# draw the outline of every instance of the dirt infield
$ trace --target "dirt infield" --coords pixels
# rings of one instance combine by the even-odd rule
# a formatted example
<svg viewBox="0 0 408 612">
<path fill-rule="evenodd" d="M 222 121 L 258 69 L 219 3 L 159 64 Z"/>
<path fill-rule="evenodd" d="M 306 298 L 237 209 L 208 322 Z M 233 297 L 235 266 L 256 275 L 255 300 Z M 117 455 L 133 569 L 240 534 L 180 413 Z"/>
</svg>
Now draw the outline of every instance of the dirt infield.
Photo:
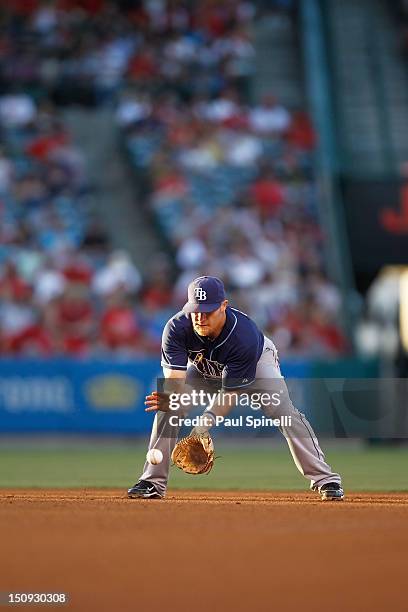
<svg viewBox="0 0 408 612">
<path fill-rule="evenodd" d="M 408 494 L 349 494 L 345 502 L 322 503 L 314 493 L 232 492 L 171 492 L 165 500 L 127 500 L 119 490 L 5 490 L 0 490 L 0 592 L 64 592 L 69 594 L 71 603 L 57 608 L 84 611 L 141 611 L 206 610 L 210 612 L 288 610 L 402 611 L 407 609 L 408 583 L 406 577 L 406 564 L 408 556 Z M 58 609 L 48 604 L 45 609 Z"/>
</svg>

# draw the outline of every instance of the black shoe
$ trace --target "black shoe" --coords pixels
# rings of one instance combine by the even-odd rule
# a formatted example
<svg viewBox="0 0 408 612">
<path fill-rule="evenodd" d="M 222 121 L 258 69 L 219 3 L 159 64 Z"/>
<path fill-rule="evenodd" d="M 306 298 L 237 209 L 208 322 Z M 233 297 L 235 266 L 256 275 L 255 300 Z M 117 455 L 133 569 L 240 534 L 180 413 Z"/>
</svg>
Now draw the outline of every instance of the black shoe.
<svg viewBox="0 0 408 612">
<path fill-rule="evenodd" d="M 148 481 L 140 480 L 135 484 L 132 488 L 128 489 L 128 498 L 142 498 L 149 499 L 162 498 L 162 496 L 157 490 L 154 484 Z"/>
<path fill-rule="evenodd" d="M 340 484 L 332 482 L 333 483 L 327 483 L 321 486 L 318 490 L 322 500 L 325 501 L 331 500 L 336 501 L 340 501 L 344 499 L 344 491 Z"/>
</svg>

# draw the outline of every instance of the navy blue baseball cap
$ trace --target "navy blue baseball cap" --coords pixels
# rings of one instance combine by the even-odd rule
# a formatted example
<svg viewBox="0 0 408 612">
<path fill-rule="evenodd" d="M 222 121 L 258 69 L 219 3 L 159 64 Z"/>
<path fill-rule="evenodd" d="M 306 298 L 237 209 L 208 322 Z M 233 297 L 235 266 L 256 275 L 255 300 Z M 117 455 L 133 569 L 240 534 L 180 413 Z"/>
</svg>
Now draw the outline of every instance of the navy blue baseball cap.
<svg viewBox="0 0 408 612">
<path fill-rule="evenodd" d="M 208 276 L 201 276 L 192 281 L 188 287 L 188 300 L 183 308 L 184 313 L 201 312 L 210 312 L 219 308 L 222 302 L 226 299 L 224 286 L 222 281 L 216 277 Z"/>
</svg>

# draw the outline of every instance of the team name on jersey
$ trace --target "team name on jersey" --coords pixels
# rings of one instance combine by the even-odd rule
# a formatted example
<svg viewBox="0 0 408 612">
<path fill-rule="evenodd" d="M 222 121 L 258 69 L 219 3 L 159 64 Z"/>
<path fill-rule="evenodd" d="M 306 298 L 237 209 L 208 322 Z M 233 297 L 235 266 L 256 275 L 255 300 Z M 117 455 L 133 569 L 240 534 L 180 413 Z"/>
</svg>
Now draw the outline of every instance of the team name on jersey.
<svg viewBox="0 0 408 612">
<path fill-rule="evenodd" d="M 198 352 L 189 351 L 188 354 L 189 359 L 196 368 L 202 375 L 206 377 L 217 378 L 221 377 L 225 365 L 218 362 L 214 360 L 211 360 L 205 357 L 203 352 Z"/>
</svg>

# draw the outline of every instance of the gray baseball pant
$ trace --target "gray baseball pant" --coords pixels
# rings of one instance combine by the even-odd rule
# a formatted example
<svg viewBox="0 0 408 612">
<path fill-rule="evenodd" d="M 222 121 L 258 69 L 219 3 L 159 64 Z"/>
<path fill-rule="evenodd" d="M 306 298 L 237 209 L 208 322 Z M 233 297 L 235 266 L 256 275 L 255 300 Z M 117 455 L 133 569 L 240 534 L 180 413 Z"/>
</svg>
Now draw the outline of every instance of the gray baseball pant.
<svg viewBox="0 0 408 612">
<path fill-rule="evenodd" d="M 281 390 L 279 406 L 268 405 L 262 408 L 266 417 L 274 418 L 284 416 L 291 416 L 291 427 L 279 427 L 280 431 L 286 440 L 296 466 L 303 476 L 310 481 L 310 488 L 315 489 L 329 482 L 341 483 L 340 475 L 332 471 L 331 467 L 326 463 L 324 454 L 313 430 L 305 416 L 294 407 L 290 399 L 286 384 L 281 374 L 277 358 L 277 351 L 273 343 L 269 338 L 265 337 L 263 352 L 257 364 L 255 386 L 259 381 L 259 390 L 273 392 Z M 176 443 L 179 428 L 174 426 L 169 427 L 168 419 L 174 412 L 157 412 L 154 421 L 149 444 L 149 449 L 159 449 L 163 454 L 163 461 L 157 465 L 152 465 L 146 461 L 140 479 L 154 483 L 159 493 L 165 496 L 169 473 L 172 451 Z"/>
</svg>

